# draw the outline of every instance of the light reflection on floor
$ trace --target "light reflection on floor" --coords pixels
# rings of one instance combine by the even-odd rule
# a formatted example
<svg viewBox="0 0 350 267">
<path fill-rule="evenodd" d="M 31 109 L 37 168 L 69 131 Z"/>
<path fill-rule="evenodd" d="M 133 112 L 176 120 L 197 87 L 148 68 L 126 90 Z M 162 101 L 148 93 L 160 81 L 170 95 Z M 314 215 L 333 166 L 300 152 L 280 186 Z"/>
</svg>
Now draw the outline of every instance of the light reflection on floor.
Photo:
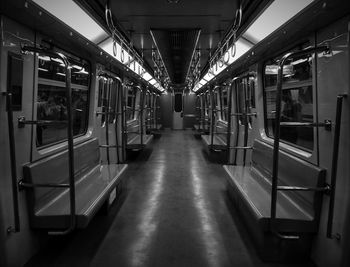
<svg viewBox="0 0 350 267">
<path fill-rule="evenodd" d="M 191 186 L 192 184 L 194 198 L 193 199 L 194 204 L 198 213 L 201 229 L 201 236 L 206 250 L 205 254 L 210 265 L 212 267 L 220 266 L 220 260 L 218 252 L 220 245 L 216 237 L 215 230 L 213 226 L 214 221 L 212 219 L 210 212 L 212 209 L 207 206 L 209 206 L 205 198 L 206 193 L 204 189 L 203 182 L 200 178 L 200 176 L 197 172 L 199 168 L 197 160 L 199 158 L 191 155 Z"/>
<path fill-rule="evenodd" d="M 149 196 L 146 196 L 147 202 L 140 208 L 141 212 L 139 221 L 139 225 L 137 225 L 137 230 L 140 232 L 137 234 L 138 238 L 135 241 L 131 247 L 131 266 L 144 266 L 148 256 L 147 250 L 154 239 L 156 235 L 156 231 L 158 226 L 159 221 L 156 217 L 159 209 L 160 204 L 160 197 L 164 189 L 164 165 L 161 165 L 156 171 L 154 180 L 151 185 L 151 189 L 148 191 Z"/>
</svg>

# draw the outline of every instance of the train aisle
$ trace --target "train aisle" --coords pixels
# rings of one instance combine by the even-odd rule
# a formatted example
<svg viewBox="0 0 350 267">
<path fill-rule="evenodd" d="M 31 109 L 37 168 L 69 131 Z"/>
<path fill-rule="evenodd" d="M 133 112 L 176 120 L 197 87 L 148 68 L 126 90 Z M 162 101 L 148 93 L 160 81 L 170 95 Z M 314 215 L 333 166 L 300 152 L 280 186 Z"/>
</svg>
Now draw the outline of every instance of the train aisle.
<svg viewBox="0 0 350 267">
<path fill-rule="evenodd" d="M 177 266 L 199 267 L 228 266 L 285 266 L 278 264 L 268 264 L 261 262 L 236 215 L 233 211 L 226 194 L 225 173 L 221 165 L 209 163 L 202 150 L 202 144 L 200 140 L 196 140 L 190 131 L 165 131 L 160 139 L 154 141 L 149 152 L 138 156 L 135 161 L 131 162 L 125 176 L 125 184 L 128 193 L 118 211 L 114 211 L 115 217 L 98 216 L 87 229 L 76 233 L 71 237 L 56 243 L 56 253 L 54 257 L 54 248 L 48 248 L 32 259 L 28 266 L 116 266 L 120 267 L 143 266 L 158 267 Z"/>
</svg>

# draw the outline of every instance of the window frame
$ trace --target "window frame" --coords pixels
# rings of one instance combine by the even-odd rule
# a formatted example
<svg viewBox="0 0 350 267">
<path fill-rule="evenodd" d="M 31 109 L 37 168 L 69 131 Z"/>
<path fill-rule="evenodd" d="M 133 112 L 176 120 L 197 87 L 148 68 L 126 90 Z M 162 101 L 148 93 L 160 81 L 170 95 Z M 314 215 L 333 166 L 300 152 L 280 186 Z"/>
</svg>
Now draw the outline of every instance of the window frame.
<svg viewBox="0 0 350 267">
<path fill-rule="evenodd" d="M 267 140 L 271 144 L 273 143 L 274 137 L 269 134 L 268 126 L 267 110 L 266 87 L 265 72 L 265 68 L 268 63 L 274 60 L 282 58 L 285 54 L 289 52 L 298 51 L 306 48 L 312 46 L 316 45 L 314 38 L 310 37 L 298 42 L 291 46 L 287 49 L 282 51 L 275 54 L 271 57 L 266 59 L 262 64 L 261 71 L 262 82 L 263 108 L 264 119 L 263 122 L 263 131 L 264 135 L 263 139 Z M 317 163 L 318 159 L 318 128 L 313 126 L 313 144 L 311 150 L 301 145 L 296 144 L 280 138 L 280 147 L 281 149 L 298 157 L 300 157 L 313 163 Z M 312 97 L 313 101 L 312 106 L 313 118 L 313 122 L 318 122 L 318 115 L 317 110 L 318 110 L 317 87 L 317 53 L 310 53 L 312 60 L 311 68 L 312 66 L 311 74 L 312 76 L 309 82 L 312 87 Z M 300 88 L 299 84 L 307 84 L 306 82 L 301 81 L 294 83 L 297 84 L 285 89 L 286 90 L 293 90 L 293 88 Z"/>
<path fill-rule="evenodd" d="M 138 91 L 136 87 L 131 85 L 126 88 L 126 106 L 127 112 L 130 112 L 126 118 L 126 122 L 128 123 L 134 121 L 136 118 L 136 114 L 137 114 L 135 109 L 136 109 L 137 91 Z M 131 106 L 129 108 L 129 99 L 130 95 L 132 100 L 131 102 Z M 131 91 L 132 93 L 130 94 L 129 92 Z"/>
<path fill-rule="evenodd" d="M 76 90 L 84 90 L 87 92 L 86 103 L 86 109 L 84 123 L 85 124 L 84 131 L 73 135 L 73 141 L 84 136 L 89 132 L 89 127 L 91 106 L 90 104 L 92 88 L 91 89 L 92 79 L 92 65 L 90 61 L 82 57 L 79 57 L 70 53 L 65 50 L 55 48 L 55 51 L 61 52 L 67 57 L 69 64 L 81 64 L 88 67 L 88 81 L 86 85 L 78 84 L 71 82 L 71 86 L 72 92 Z M 41 77 L 39 75 L 39 68 L 41 67 L 39 64 L 39 55 L 45 56 L 45 54 L 38 53 L 34 56 L 36 57 L 35 72 L 35 83 L 36 87 L 35 92 L 35 96 L 33 99 L 33 103 L 34 109 L 36 106 L 36 110 L 35 114 L 38 121 L 38 108 L 39 86 L 42 85 L 58 87 L 63 88 L 64 94 L 66 91 L 66 86 L 65 81 L 63 81 Z M 33 136 L 34 140 L 33 143 L 36 148 L 38 152 L 45 151 L 49 148 L 56 147 L 61 144 L 67 142 L 67 137 L 45 144 L 39 146 L 38 139 L 38 125 L 35 129 L 35 133 Z M 74 128 L 74 120 L 73 122 L 73 130 Z"/>
</svg>

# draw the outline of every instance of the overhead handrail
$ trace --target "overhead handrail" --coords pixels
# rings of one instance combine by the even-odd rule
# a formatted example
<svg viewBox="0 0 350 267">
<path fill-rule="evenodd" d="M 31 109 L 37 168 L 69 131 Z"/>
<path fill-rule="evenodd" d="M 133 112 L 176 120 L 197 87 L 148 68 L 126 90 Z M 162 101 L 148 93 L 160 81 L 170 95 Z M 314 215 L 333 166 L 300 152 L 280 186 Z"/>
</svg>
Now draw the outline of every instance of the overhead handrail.
<svg viewBox="0 0 350 267">
<path fill-rule="evenodd" d="M 14 223 L 14 227 L 11 226 L 7 228 L 7 233 L 16 233 L 20 232 L 20 228 L 19 207 L 18 193 L 17 182 L 17 171 L 16 156 L 16 152 L 14 132 L 13 118 L 12 97 L 12 92 L 5 92 L 2 94 L 6 95 L 7 116 L 8 122 L 8 130 L 9 138 L 10 154 L 11 176 L 12 184 L 13 206 Z"/>
<path fill-rule="evenodd" d="M 75 210 L 76 206 L 75 199 L 75 190 L 74 167 L 74 158 L 73 135 L 73 122 L 72 101 L 71 78 L 71 71 L 68 59 L 64 54 L 35 47 L 23 46 L 22 51 L 26 52 L 39 53 L 61 59 L 65 67 L 65 73 L 66 71 L 65 79 L 66 87 L 67 109 L 67 118 L 68 122 L 67 133 L 68 153 L 69 175 L 69 182 L 70 216 L 70 222 L 69 226 L 66 230 L 60 231 L 49 232 L 49 234 L 56 235 L 64 235 L 68 234 L 74 230 L 76 225 L 76 221 Z M 25 188 L 29 186 L 28 183 L 24 183 L 23 182 L 18 185 Z M 36 186 L 33 183 L 32 186 Z"/>
<path fill-rule="evenodd" d="M 335 193 L 337 177 L 338 157 L 339 153 L 340 131 L 341 125 L 342 107 L 343 99 L 348 96 L 345 94 L 341 94 L 337 96 L 336 115 L 334 134 L 333 147 L 332 157 L 331 178 L 330 191 L 329 210 L 328 214 L 327 233 L 327 238 L 333 238 L 340 239 L 340 234 L 333 235 L 333 221 L 334 213 Z"/>
<path fill-rule="evenodd" d="M 278 172 L 279 150 L 280 136 L 281 114 L 282 86 L 283 82 L 283 67 L 285 63 L 289 58 L 294 57 L 298 57 L 318 52 L 329 52 L 329 46 L 321 46 L 315 47 L 307 48 L 303 50 L 288 53 L 283 56 L 278 65 L 277 85 L 276 92 L 275 127 L 274 135 L 273 156 L 272 181 L 271 192 L 270 231 L 280 238 L 283 239 L 299 239 L 299 236 L 291 235 L 283 235 L 277 232 L 275 225 L 276 223 L 277 201 L 277 193 L 279 188 L 278 183 Z M 329 189 L 325 186 L 325 187 L 321 190 L 325 192 Z"/>
</svg>

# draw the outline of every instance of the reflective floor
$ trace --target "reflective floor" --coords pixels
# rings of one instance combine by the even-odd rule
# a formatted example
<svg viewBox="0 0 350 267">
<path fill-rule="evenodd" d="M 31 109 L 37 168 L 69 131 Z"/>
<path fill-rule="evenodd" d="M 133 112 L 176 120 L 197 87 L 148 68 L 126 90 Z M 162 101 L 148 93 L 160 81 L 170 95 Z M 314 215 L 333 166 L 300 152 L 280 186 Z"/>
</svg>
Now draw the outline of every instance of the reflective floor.
<svg viewBox="0 0 350 267">
<path fill-rule="evenodd" d="M 130 162 L 123 185 L 124 191 L 117 205 L 113 205 L 108 215 L 98 214 L 86 229 L 77 231 L 68 237 L 52 237 L 43 250 L 29 262 L 26 266 L 138 266 L 163 267 L 172 266 L 176 267 L 189 266 L 211 267 L 218 266 L 285 266 L 287 265 L 263 263 L 257 256 L 245 229 L 231 205 L 226 193 L 225 173 L 221 165 L 209 162 L 203 149 L 203 145 L 200 140 L 195 139 L 191 131 L 168 131 L 163 132 L 161 138 L 154 140 L 149 148 Z"/>
</svg>

